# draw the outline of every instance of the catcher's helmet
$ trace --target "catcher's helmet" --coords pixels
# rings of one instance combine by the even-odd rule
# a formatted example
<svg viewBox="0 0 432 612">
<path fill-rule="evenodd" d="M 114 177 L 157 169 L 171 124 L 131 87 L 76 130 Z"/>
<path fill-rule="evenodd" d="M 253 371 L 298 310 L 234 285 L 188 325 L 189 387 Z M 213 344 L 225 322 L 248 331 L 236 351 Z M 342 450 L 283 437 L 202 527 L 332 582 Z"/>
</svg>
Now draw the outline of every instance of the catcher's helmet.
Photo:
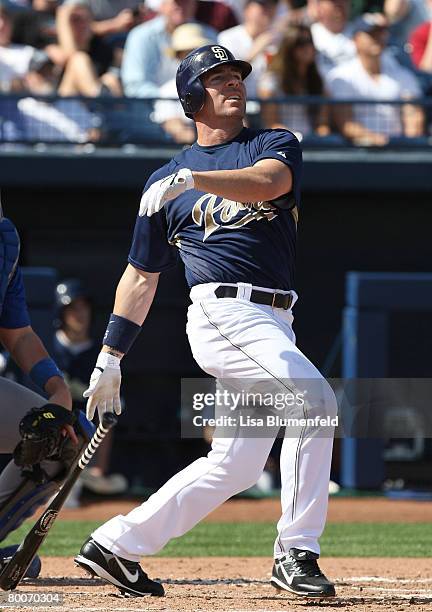
<svg viewBox="0 0 432 612">
<path fill-rule="evenodd" d="M 207 72 L 220 65 L 229 64 L 238 67 L 241 73 L 243 80 L 250 74 L 252 67 L 248 62 L 236 59 L 228 49 L 220 45 L 205 45 L 189 53 L 182 61 L 177 71 L 176 80 L 177 92 L 184 111 L 186 116 L 190 118 L 203 107 L 205 98 L 205 90 L 201 82 L 200 77 Z"/>
</svg>

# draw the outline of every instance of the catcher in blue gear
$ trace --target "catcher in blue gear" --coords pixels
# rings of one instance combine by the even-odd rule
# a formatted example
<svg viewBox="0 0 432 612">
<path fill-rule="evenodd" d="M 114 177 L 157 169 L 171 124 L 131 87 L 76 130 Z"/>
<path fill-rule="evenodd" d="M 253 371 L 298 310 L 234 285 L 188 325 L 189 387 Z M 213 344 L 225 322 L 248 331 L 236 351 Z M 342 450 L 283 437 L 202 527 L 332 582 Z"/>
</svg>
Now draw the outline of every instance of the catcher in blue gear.
<svg viewBox="0 0 432 612">
<path fill-rule="evenodd" d="M 26 303 L 22 275 L 18 263 L 20 244 L 18 233 L 13 223 L 3 216 L 0 206 L 0 343 L 14 361 L 40 389 L 40 394 L 0 376 L 0 402 L 1 408 L 0 453 L 13 453 L 13 458 L 0 474 L 0 543 L 40 506 L 48 501 L 61 485 L 71 465 L 91 435 L 93 427 L 82 414 L 72 411 L 72 401 L 70 393 L 57 366 L 48 354 L 41 340 L 32 328 Z M 16 545 L 0 549 L 0 570 L 17 549 Z M 36 577 L 40 570 L 40 560 L 36 557 L 28 571 L 27 576 Z"/>
</svg>

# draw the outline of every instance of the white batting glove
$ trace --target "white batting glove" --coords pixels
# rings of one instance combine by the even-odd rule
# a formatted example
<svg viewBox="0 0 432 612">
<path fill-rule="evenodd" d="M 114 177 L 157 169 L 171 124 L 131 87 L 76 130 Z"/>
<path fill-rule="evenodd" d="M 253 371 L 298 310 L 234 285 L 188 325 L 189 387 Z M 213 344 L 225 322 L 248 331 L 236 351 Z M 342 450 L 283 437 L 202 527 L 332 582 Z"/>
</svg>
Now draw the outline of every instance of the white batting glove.
<svg viewBox="0 0 432 612">
<path fill-rule="evenodd" d="M 86 407 L 86 415 L 88 420 L 93 420 L 97 407 L 100 422 L 105 412 L 115 412 L 118 416 L 121 412 L 120 391 L 121 377 L 120 362 L 119 358 L 106 352 L 101 352 L 98 357 L 96 364 L 91 376 L 88 389 L 84 391 L 83 397 L 88 399 Z"/>
<path fill-rule="evenodd" d="M 176 173 L 157 181 L 151 185 L 143 195 L 140 202 L 139 212 L 139 216 L 144 216 L 146 213 L 148 217 L 161 210 L 167 202 L 177 197 L 184 192 L 194 187 L 194 181 L 191 170 L 185 168 Z"/>
</svg>

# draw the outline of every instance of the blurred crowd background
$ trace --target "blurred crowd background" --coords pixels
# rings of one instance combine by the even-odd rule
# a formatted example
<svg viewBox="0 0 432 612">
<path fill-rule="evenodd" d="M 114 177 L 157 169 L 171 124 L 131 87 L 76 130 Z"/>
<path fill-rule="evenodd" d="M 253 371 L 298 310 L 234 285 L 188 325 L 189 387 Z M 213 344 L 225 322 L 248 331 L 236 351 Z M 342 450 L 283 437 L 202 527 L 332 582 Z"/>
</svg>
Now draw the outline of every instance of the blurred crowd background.
<svg viewBox="0 0 432 612">
<path fill-rule="evenodd" d="M 187 144 L 195 140 L 194 123 L 186 118 L 176 98 L 175 73 L 180 60 L 194 48 L 210 43 L 225 45 L 239 58 L 252 62 L 254 70 L 246 82 L 248 97 L 248 123 L 255 127 L 288 127 L 306 141 L 383 146 L 396 138 L 424 144 L 432 131 L 428 96 L 432 93 L 432 0 L 144 0 L 0 0 L 0 141 L 50 141 L 103 144 L 133 142 L 161 142 Z"/>
</svg>

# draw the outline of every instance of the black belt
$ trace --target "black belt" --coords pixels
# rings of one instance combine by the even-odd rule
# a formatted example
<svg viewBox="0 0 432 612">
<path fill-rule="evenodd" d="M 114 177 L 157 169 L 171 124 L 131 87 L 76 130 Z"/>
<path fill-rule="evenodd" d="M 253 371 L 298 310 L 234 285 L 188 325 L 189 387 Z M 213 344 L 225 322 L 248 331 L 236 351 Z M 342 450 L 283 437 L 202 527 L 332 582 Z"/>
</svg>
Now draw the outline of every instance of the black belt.
<svg viewBox="0 0 432 612">
<path fill-rule="evenodd" d="M 292 306 L 293 298 L 291 294 L 284 295 L 279 293 L 271 293 L 252 289 L 250 297 L 250 301 L 255 303 L 267 305 L 273 308 L 279 308 L 287 310 Z M 232 286 L 220 285 L 214 292 L 217 298 L 236 298 L 238 289 Z"/>
</svg>

